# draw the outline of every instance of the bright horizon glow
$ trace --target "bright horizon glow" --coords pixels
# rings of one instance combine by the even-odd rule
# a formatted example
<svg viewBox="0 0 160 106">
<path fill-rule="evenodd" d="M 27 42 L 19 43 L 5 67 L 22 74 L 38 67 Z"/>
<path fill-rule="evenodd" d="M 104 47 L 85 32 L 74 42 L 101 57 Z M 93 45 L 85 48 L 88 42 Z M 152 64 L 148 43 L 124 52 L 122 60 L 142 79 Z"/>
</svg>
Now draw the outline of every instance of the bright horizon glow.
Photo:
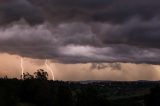
<svg viewBox="0 0 160 106">
<path fill-rule="evenodd" d="M 127 81 L 146 80 L 160 80 L 160 65 L 137 64 L 127 63 L 120 63 L 121 65 L 121 70 L 110 69 L 112 68 L 108 67 L 104 68 L 106 69 L 99 70 L 91 68 L 92 64 L 93 63 L 79 64 L 67 64 L 57 63 L 53 63 L 54 60 L 49 60 L 48 58 L 47 62 L 48 66 L 50 66 L 53 70 L 54 76 L 56 80 L 71 81 L 93 80 L 104 80 L 123 81 Z M 20 78 L 22 71 L 22 67 L 25 74 L 26 71 L 32 75 L 37 71 L 35 70 L 42 69 L 43 69 L 49 73 L 49 80 L 51 80 L 53 79 L 51 74 L 49 70 L 46 69 L 46 65 L 44 64 L 45 60 L 41 59 L 35 59 L 24 57 L 23 56 L 22 63 L 23 68 L 22 66 L 21 68 L 21 56 L 15 55 L 4 54 L 0 54 L 0 77 L 3 77 L 7 75 L 10 78 Z M 103 63 L 104 65 L 109 63 Z"/>
</svg>

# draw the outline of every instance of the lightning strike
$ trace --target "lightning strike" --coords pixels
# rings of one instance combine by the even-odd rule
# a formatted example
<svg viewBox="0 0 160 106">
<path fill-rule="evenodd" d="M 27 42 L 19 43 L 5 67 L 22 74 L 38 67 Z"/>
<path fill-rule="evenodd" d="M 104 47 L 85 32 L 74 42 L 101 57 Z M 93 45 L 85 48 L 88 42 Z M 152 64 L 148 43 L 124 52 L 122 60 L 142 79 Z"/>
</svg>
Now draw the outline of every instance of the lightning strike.
<svg viewBox="0 0 160 106">
<path fill-rule="evenodd" d="M 52 76 L 52 80 L 55 80 L 54 74 L 52 69 L 48 64 L 48 60 L 46 58 L 45 63 L 45 64 L 47 68 L 51 73 Z"/>
<path fill-rule="evenodd" d="M 20 61 L 21 67 L 21 78 L 24 79 L 24 74 L 23 76 L 24 71 L 23 62 L 23 58 L 21 58 L 21 63 Z"/>
</svg>

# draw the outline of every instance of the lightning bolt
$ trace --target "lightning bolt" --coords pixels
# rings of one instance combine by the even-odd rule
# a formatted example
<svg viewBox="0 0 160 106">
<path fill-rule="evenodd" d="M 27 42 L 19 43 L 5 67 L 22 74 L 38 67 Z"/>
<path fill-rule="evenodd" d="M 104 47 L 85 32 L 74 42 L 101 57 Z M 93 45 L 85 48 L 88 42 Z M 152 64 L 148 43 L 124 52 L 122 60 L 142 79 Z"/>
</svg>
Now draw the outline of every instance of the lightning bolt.
<svg viewBox="0 0 160 106">
<path fill-rule="evenodd" d="M 51 72 L 52 76 L 52 80 L 55 80 L 55 77 L 52 69 L 48 64 L 48 60 L 46 58 L 45 63 L 46 66 L 48 71 L 49 70 Z"/>
<path fill-rule="evenodd" d="M 20 67 L 21 65 L 21 78 L 24 79 L 24 74 L 23 76 L 24 71 L 23 62 L 23 58 L 21 58 Z"/>
</svg>

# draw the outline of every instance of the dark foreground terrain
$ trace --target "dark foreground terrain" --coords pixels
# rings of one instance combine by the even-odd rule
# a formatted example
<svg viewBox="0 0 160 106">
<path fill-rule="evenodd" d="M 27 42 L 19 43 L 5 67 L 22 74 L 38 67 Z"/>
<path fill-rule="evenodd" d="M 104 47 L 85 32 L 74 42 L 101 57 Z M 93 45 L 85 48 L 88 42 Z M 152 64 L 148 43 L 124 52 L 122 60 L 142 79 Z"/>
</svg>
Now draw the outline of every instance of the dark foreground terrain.
<svg viewBox="0 0 160 106">
<path fill-rule="evenodd" d="M 24 80 L 13 79 L 3 78 L 0 79 L 0 106 L 160 106 L 160 82 L 143 81 L 131 82 L 123 82 L 101 81 L 95 81 L 73 82 L 51 81 L 47 80 L 47 73 L 42 70 L 38 70 L 33 76 L 28 73 L 24 74 Z"/>
</svg>

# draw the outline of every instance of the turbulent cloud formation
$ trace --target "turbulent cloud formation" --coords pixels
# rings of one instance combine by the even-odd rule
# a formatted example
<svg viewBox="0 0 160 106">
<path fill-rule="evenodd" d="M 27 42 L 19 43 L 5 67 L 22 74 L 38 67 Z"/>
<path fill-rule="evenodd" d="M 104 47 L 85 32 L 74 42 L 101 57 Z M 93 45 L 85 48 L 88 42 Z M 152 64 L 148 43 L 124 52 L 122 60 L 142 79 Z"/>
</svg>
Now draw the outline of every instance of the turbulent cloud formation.
<svg viewBox="0 0 160 106">
<path fill-rule="evenodd" d="M 110 68 L 112 69 L 110 70 L 121 70 L 121 68 L 122 68 L 120 63 L 110 63 L 106 64 L 102 63 L 93 63 L 90 68 L 93 69 L 102 70 L 103 68 L 103 70 L 109 67 Z"/>
<path fill-rule="evenodd" d="M 159 37 L 160 29 L 160 0 L 147 0 L 143 1 L 135 0 L 80 0 L 14 0 L 0 0 L 0 25 L 1 23 L 0 32 L 0 52 L 13 54 L 17 54 L 22 56 L 27 57 L 42 59 L 47 58 L 51 59 L 56 62 L 67 63 L 85 63 L 92 62 L 96 63 L 109 62 L 141 63 L 156 64 L 160 64 L 160 35 Z"/>
</svg>

